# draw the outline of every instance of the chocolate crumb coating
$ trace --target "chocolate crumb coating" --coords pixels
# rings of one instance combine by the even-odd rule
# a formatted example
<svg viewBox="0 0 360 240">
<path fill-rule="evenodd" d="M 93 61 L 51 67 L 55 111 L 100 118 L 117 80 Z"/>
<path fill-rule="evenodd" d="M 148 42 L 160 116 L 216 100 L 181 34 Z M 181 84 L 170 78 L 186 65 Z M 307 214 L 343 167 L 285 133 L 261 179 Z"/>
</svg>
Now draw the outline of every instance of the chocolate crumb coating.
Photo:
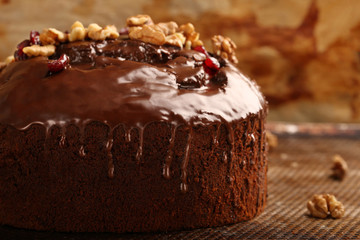
<svg viewBox="0 0 360 240">
<path fill-rule="evenodd" d="M 204 71 L 203 62 L 207 56 L 199 52 L 166 45 L 158 46 L 136 40 L 119 40 L 85 41 L 58 44 L 54 60 L 65 53 L 70 59 L 70 65 L 59 73 L 49 74 L 46 57 L 36 57 L 12 63 L 0 72 L 0 212 L 0 223 L 18 227 L 40 230 L 91 232 L 132 232 L 176 230 L 224 225 L 250 219 L 262 211 L 266 201 L 266 176 L 267 166 L 264 123 L 267 112 L 267 104 L 255 83 L 243 75 L 228 60 L 220 59 L 221 69 L 212 77 Z"/>
</svg>

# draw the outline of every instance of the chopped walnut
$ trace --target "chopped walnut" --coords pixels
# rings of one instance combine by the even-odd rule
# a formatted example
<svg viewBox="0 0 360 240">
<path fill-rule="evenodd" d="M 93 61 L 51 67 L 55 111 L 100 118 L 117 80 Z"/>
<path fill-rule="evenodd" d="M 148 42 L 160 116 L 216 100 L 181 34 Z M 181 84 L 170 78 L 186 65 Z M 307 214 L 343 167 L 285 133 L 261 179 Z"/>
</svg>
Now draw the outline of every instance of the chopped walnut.
<svg viewBox="0 0 360 240">
<path fill-rule="evenodd" d="M 163 32 L 158 26 L 154 25 L 143 25 L 145 26 L 137 27 L 131 27 L 129 30 L 129 35 L 130 39 L 135 39 L 154 44 L 158 45 L 162 45 L 165 44 L 166 40 L 165 34 Z"/>
<path fill-rule="evenodd" d="M 127 18 L 126 22 L 128 27 L 141 26 L 147 24 L 153 24 L 153 22 L 150 16 L 146 15 L 137 15 L 135 16 L 134 16 Z"/>
<path fill-rule="evenodd" d="M 204 45 L 202 41 L 198 39 L 198 40 L 193 41 L 192 43 L 192 47 L 194 47 L 194 48 L 198 46 L 203 46 Z"/>
<path fill-rule="evenodd" d="M 115 39 L 119 37 L 119 33 L 117 29 L 114 25 L 107 25 L 103 30 L 103 34 L 107 37 L 105 38 L 111 39 Z"/>
<path fill-rule="evenodd" d="M 69 35 L 69 41 L 71 42 L 79 40 L 84 40 L 86 36 L 87 33 L 86 30 L 81 22 L 77 21 L 71 26 L 71 31 Z"/>
<path fill-rule="evenodd" d="M 9 56 L 5 59 L 5 64 L 7 65 L 15 61 L 15 59 L 13 55 Z"/>
<path fill-rule="evenodd" d="M 331 169 L 332 169 L 333 173 L 332 172 L 332 177 L 338 180 L 343 180 L 345 176 L 346 175 L 348 170 L 348 166 L 346 162 L 340 155 L 337 154 L 333 156 L 333 165 Z"/>
<path fill-rule="evenodd" d="M 88 26 L 88 37 L 94 40 L 102 40 L 104 39 L 100 39 L 100 35 L 101 33 L 102 27 L 101 27 L 97 24 L 95 23 L 93 23 Z"/>
<path fill-rule="evenodd" d="M 49 45 L 43 46 L 37 45 L 34 45 L 30 46 L 23 48 L 23 52 L 28 56 L 50 56 L 54 54 L 56 49 L 54 45 Z"/>
<path fill-rule="evenodd" d="M 186 39 L 183 34 L 179 33 L 175 33 L 173 34 L 172 34 L 168 36 L 166 36 L 166 40 L 165 44 L 169 44 L 174 46 L 178 46 L 178 47 L 182 48 L 184 44 Z"/>
<path fill-rule="evenodd" d="M 64 42 L 68 40 L 68 35 L 54 28 L 47 28 L 49 29 L 44 29 L 42 33 L 40 35 L 40 40 L 43 45 L 54 45 L 59 43 L 60 42 Z"/>
<path fill-rule="evenodd" d="M 113 39 L 115 39 L 119 37 L 119 34 L 115 26 L 113 25 L 109 25 L 104 28 L 104 29 L 97 24 L 93 23 L 88 26 L 88 37 L 94 40 L 104 40 L 108 38 Z"/>
<path fill-rule="evenodd" d="M 183 32 L 186 37 L 190 35 L 191 33 L 195 32 L 195 26 L 194 28 L 193 24 L 189 23 L 185 24 L 184 24 L 180 26 L 179 30 L 182 31 L 183 31 Z"/>
<path fill-rule="evenodd" d="M 192 46 L 191 41 L 187 40 L 185 43 L 185 49 L 190 50 L 191 48 L 191 44 Z"/>
<path fill-rule="evenodd" d="M 191 49 L 197 46 L 202 46 L 203 42 L 199 38 L 199 33 L 195 32 L 194 26 L 190 23 L 184 24 L 179 27 L 177 23 L 173 21 L 154 24 L 150 16 L 146 15 L 136 15 L 138 16 L 129 17 L 127 20 L 127 25 L 129 28 L 128 34 L 130 39 L 135 39 L 154 44 L 159 45 L 167 44 L 180 47 L 181 48 Z"/>
<path fill-rule="evenodd" d="M 217 35 L 213 36 L 211 40 L 212 40 L 213 51 L 215 55 L 220 56 L 229 60 L 234 63 L 238 63 L 238 61 L 235 55 L 235 49 L 237 48 L 236 45 L 230 38 L 221 36 L 222 35 Z"/>
<path fill-rule="evenodd" d="M 326 218 L 330 216 L 334 218 L 340 218 L 344 216 L 345 210 L 345 209 L 342 203 L 336 199 L 334 195 L 329 194 L 325 194 L 317 195 L 317 194 L 312 197 L 314 198 L 307 203 L 307 207 L 309 211 L 311 216 L 319 218 Z"/>
<path fill-rule="evenodd" d="M 196 32 L 194 27 L 193 24 L 189 23 L 185 24 L 184 24 L 179 27 L 179 31 L 183 32 L 184 36 L 186 37 L 185 46 L 186 49 L 190 49 L 199 46 L 203 46 L 203 42 L 199 39 L 200 35 L 198 32 Z"/>
<path fill-rule="evenodd" d="M 166 36 L 169 35 L 176 33 L 178 29 L 178 27 L 177 23 L 176 23 L 172 21 L 168 22 L 165 22 L 156 24 L 164 33 Z"/>
<path fill-rule="evenodd" d="M 269 148 L 269 149 L 273 149 L 277 147 L 278 145 L 278 140 L 277 136 L 272 133 L 269 131 L 267 131 L 266 134 L 266 140 L 268 144 Z"/>
</svg>

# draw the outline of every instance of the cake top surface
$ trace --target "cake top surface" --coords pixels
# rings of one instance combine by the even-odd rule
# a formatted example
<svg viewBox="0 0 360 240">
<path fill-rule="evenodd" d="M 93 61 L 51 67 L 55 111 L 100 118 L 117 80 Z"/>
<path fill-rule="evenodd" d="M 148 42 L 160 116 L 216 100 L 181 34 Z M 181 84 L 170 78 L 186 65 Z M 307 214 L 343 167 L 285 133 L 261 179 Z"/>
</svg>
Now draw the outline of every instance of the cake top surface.
<svg viewBox="0 0 360 240">
<path fill-rule="evenodd" d="M 0 123 L 9 124 L 19 127 L 24 127 L 35 122 L 46 124 L 59 124 L 75 121 L 98 120 L 114 126 L 121 123 L 138 126 L 154 121 L 168 121 L 176 123 L 200 124 L 224 121 L 228 122 L 245 117 L 251 113 L 256 113 L 265 108 L 266 103 L 256 84 L 242 74 L 232 63 L 237 61 L 234 51 L 235 45 L 230 39 L 219 35 L 212 38 L 213 53 L 208 53 L 191 23 L 179 26 L 174 22 L 154 24 L 150 17 L 145 14 L 127 18 L 127 27 L 118 30 L 112 25 L 103 28 L 96 24 L 91 24 L 86 28 L 79 22 L 75 22 L 69 32 L 62 32 L 52 28 L 44 29 L 42 33 L 32 31 L 29 39 L 19 44 L 13 58 L 9 58 L 0 68 Z"/>
</svg>

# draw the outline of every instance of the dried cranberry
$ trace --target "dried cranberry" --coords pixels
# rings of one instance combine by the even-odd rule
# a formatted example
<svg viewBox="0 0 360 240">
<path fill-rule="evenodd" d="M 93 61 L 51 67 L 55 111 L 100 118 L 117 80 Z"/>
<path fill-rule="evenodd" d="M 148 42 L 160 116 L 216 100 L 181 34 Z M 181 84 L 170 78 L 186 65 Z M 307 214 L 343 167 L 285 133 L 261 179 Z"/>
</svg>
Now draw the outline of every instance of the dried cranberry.
<svg viewBox="0 0 360 240">
<path fill-rule="evenodd" d="M 24 49 L 25 47 L 30 46 L 30 40 L 25 40 L 23 41 L 17 45 L 17 51 L 15 51 L 14 56 L 15 60 L 24 60 L 28 57 L 27 56 L 23 51 L 23 47 Z"/>
<path fill-rule="evenodd" d="M 128 35 L 129 33 L 129 28 L 127 27 L 123 27 L 125 28 L 121 28 L 119 32 L 120 35 Z"/>
<path fill-rule="evenodd" d="M 196 46 L 198 47 L 194 47 L 193 50 L 200 52 L 206 55 L 207 58 L 204 60 L 203 65 L 205 72 L 209 74 L 210 75 L 215 75 L 218 71 L 220 69 L 220 65 L 219 61 L 215 58 L 210 56 L 209 54 L 203 46 Z"/>
<path fill-rule="evenodd" d="M 212 57 L 208 57 L 204 62 L 203 65 L 205 72 L 209 74 L 210 75 L 215 75 L 220 68 L 220 65 L 217 59 Z"/>
<path fill-rule="evenodd" d="M 197 46 L 192 49 L 194 50 L 200 52 L 206 55 L 207 59 L 208 58 L 210 57 L 208 53 L 204 47 L 202 46 Z"/>
<path fill-rule="evenodd" d="M 48 62 L 48 66 L 49 70 L 51 73 L 55 73 L 61 71 L 66 68 L 69 63 L 69 58 L 66 54 L 62 54 L 59 59 L 55 60 L 49 60 Z"/>
<path fill-rule="evenodd" d="M 30 34 L 30 41 L 32 45 L 40 45 L 40 36 L 39 32 L 35 31 L 31 31 Z"/>
</svg>

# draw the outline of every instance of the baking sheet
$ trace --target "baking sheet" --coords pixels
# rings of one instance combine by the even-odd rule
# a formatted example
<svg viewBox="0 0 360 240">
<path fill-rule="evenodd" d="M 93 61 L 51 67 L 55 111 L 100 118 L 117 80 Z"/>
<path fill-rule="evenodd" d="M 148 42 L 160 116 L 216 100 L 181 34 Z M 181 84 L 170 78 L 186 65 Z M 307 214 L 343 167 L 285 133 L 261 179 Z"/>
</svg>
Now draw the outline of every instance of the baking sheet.
<svg viewBox="0 0 360 240">
<path fill-rule="evenodd" d="M 279 136 L 279 146 L 269 153 L 268 190 L 268 202 L 264 213 L 253 220 L 223 227 L 164 233 L 128 234 L 94 233 L 65 233 L 41 232 L 18 229 L 6 226 L 0 226 L 0 239 L 106 239 L 110 240 L 127 239 L 360 239 L 360 126 L 355 124 L 301 124 L 269 123 L 267 127 Z M 344 204 L 346 211 L 345 216 L 341 219 L 318 219 L 308 216 L 306 203 L 314 193 L 332 193 Z M 337 181 L 331 178 L 332 155 L 339 154 L 347 161 L 350 170 L 343 181 Z"/>
</svg>

